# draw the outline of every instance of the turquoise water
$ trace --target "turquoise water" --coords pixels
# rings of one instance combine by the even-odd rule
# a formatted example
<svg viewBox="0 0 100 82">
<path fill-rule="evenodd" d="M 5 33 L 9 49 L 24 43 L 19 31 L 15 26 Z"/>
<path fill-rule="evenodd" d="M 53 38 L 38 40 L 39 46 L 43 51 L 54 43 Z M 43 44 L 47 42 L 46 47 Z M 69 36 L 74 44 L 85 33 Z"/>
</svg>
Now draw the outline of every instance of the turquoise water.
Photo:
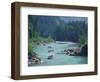
<svg viewBox="0 0 100 82">
<path fill-rule="evenodd" d="M 63 51 L 66 49 L 70 49 L 79 47 L 78 46 L 78 44 L 77 43 L 69 42 L 65 42 L 55 41 L 57 42 L 53 42 L 48 44 L 42 45 L 44 44 L 37 45 L 34 51 L 37 55 L 38 53 L 38 57 L 40 57 L 43 62 L 43 63 L 35 65 L 36 66 L 44 66 L 59 65 L 66 65 L 81 64 L 87 64 L 87 57 L 85 56 L 72 56 L 66 55 Z M 53 55 L 53 58 L 52 59 L 48 59 L 47 60 L 48 56 L 52 55 Z M 47 51 L 52 50 L 54 51 L 49 52 Z"/>
</svg>

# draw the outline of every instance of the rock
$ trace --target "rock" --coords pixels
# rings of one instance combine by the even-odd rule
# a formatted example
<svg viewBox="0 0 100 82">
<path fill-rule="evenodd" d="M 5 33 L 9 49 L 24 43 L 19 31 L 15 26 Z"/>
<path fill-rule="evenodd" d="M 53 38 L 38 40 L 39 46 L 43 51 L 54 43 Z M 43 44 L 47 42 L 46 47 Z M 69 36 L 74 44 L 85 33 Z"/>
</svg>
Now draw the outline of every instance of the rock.
<svg viewBox="0 0 100 82">
<path fill-rule="evenodd" d="M 44 62 L 39 58 L 35 52 L 33 52 L 33 56 L 31 53 L 28 53 L 28 65 L 31 66 L 36 64 L 40 64 Z"/>
<path fill-rule="evenodd" d="M 66 55 L 74 55 L 74 49 L 68 49 L 63 51 L 66 52 Z"/>
<path fill-rule="evenodd" d="M 79 54 L 81 50 L 81 48 L 75 48 L 73 49 L 69 49 L 66 51 L 66 55 L 67 54 L 71 56 L 75 56 L 79 55 Z"/>
<path fill-rule="evenodd" d="M 69 51 L 68 50 L 64 50 L 65 54 L 68 55 L 69 53 Z"/>
<path fill-rule="evenodd" d="M 28 64 L 31 65 L 40 64 L 44 62 L 40 59 L 38 58 L 33 58 L 28 60 Z"/>
<path fill-rule="evenodd" d="M 40 43 L 38 42 L 35 44 L 40 45 Z"/>
<path fill-rule="evenodd" d="M 65 55 L 69 55 L 69 52 L 67 51 L 66 50 Z"/>
<path fill-rule="evenodd" d="M 44 47 L 46 44 L 43 44 Z"/>
<path fill-rule="evenodd" d="M 65 49 L 64 52 L 65 52 L 69 51 Z"/>
<path fill-rule="evenodd" d="M 31 53 L 28 53 L 28 59 L 31 59 L 32 57 L 36 57 L 37 55 L 34 51 L 31 55 Z"/>
<path fill-rule="evenodd" d="M 47 59 L 53 59 L 53 55 L 50 55 L 50 57 L 49 55 Z"/>
<path fill-rule="evenodd" d="M 37 58 L 33 58 L 35 64 L 41 64 L 41 60 Z"/>
<path fill-rule="evenodd" d="M 73 52 L 70 52 L 69 55 L 71 56 L 75 56 L 74 50 Z"/>
<path fill-rule="evenodd" d="M 48 53 L 55 51 L 53 50 L 48 50 Z"/>
<path fill-rule="evenodd" d="M 81 48 L 81 51 L 79 55 L 83 56 L 87 56 L 88 54 L 88 45 L 87 44 L 85 45 Z"/>
<path fill-rule="evenodd" d="M 77 55 L 79 55 L 80 51 L 81 53 L 81 48 L 75 48 L 74 50 L 74 54 Z"/>
<path fill-rule="evenodd" d="M 69 52 L 74 52 L 74 49 L 68 49 Z"/>
<path fill-rule="evenodd" d="M 53 48 L 50 46 L 48 46 L 48 48 Z"/>
<path fill-rule="evenodd" d="M 67 54 L 65 55 L 74 56 L 87 56 L 88 52 L 87 50 L 88 48 L 87 44 L 82 47 L 83 48 L 78 47 L 73 49 L 66 49 L 63 51 Z"/>
<path fill-rule="evenodd" d="M 31 59 L 32 58 L 32 54 L 30 53 L 28 53 L 28 59 Z"/>
</svg>

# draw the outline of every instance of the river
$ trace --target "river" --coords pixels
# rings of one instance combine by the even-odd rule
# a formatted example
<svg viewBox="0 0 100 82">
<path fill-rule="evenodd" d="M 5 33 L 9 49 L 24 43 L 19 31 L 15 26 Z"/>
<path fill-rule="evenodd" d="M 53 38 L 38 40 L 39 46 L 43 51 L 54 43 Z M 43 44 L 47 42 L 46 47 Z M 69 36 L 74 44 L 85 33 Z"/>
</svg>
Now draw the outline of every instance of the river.
<svg viewBox="0 0 100 82">
<path fill-rule="evenodd" d="M 66 55 L 63 51 L 66 49 L 70 49 L 79 47 L 78 46 L 78 44 L 77 43 L 69 42 L 65 42 L 58 41 L 54 42 L 47 44 L 48 43 L 44 44 L 37 45 L 35 49 L 34 50 L 35 53 L 39 55 L 37 56 L 40 57 L 43 62 L 43 63 L 35 65 L 36 66 L 45 66 L 60 65 L 72 65 L 76 64 L 74 65 L 79 64 L 87 64 L 88 63 L 87 60 L 87 56 L 72 56 Z M 51 55 L 53 55 L 52 59 L 48 59 L 48 57 Z"/>
</svg>

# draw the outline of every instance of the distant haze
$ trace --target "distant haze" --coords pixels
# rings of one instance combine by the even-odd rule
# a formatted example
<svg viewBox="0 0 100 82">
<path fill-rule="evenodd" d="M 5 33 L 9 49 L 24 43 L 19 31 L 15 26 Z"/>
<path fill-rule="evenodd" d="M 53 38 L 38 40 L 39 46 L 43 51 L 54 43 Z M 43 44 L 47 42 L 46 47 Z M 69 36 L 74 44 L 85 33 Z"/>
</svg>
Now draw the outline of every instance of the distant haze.
<svg viewBox="0 0 100 82">
<path fill-rule="evenodd" d="M 86 24 L 88 22 L 88 18 L 86 17 L 75 17 L 65 16 L 67 17 L 63 16 L 58 18 L 60 18 L 60 19 L 67 23 L 73 21 L 84 21 Z"/>
</svg>

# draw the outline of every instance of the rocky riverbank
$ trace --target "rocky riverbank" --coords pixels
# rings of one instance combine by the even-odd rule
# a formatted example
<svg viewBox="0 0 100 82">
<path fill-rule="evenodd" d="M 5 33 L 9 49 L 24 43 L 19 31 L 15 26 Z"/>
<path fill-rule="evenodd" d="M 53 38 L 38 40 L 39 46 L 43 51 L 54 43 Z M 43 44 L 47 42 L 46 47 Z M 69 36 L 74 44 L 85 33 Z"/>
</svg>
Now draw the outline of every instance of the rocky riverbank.
<svg viewBox="0 0 100 82">
<path fill-rule="evenodd" d="M 73 56 L 87 56 L 88 52 L 87 48 L 88 50 L 88 47 L 86 43 L 84 46 L 80 48 L 80 47 L 75 48 L 71 49 L 65 49 L 64 52 L 66 55 Z"/>
<path fill-rule="evenodd" d="M 34 52 L 32 53 L 35 55 L 33 55 L 29 53 L 28 54 L 28 65 L 31 66 L 36 64 L 40 64 L 44 62 L 40 59 L 42 58 L 39 58 L 37 54 Z"/>
</svg>

